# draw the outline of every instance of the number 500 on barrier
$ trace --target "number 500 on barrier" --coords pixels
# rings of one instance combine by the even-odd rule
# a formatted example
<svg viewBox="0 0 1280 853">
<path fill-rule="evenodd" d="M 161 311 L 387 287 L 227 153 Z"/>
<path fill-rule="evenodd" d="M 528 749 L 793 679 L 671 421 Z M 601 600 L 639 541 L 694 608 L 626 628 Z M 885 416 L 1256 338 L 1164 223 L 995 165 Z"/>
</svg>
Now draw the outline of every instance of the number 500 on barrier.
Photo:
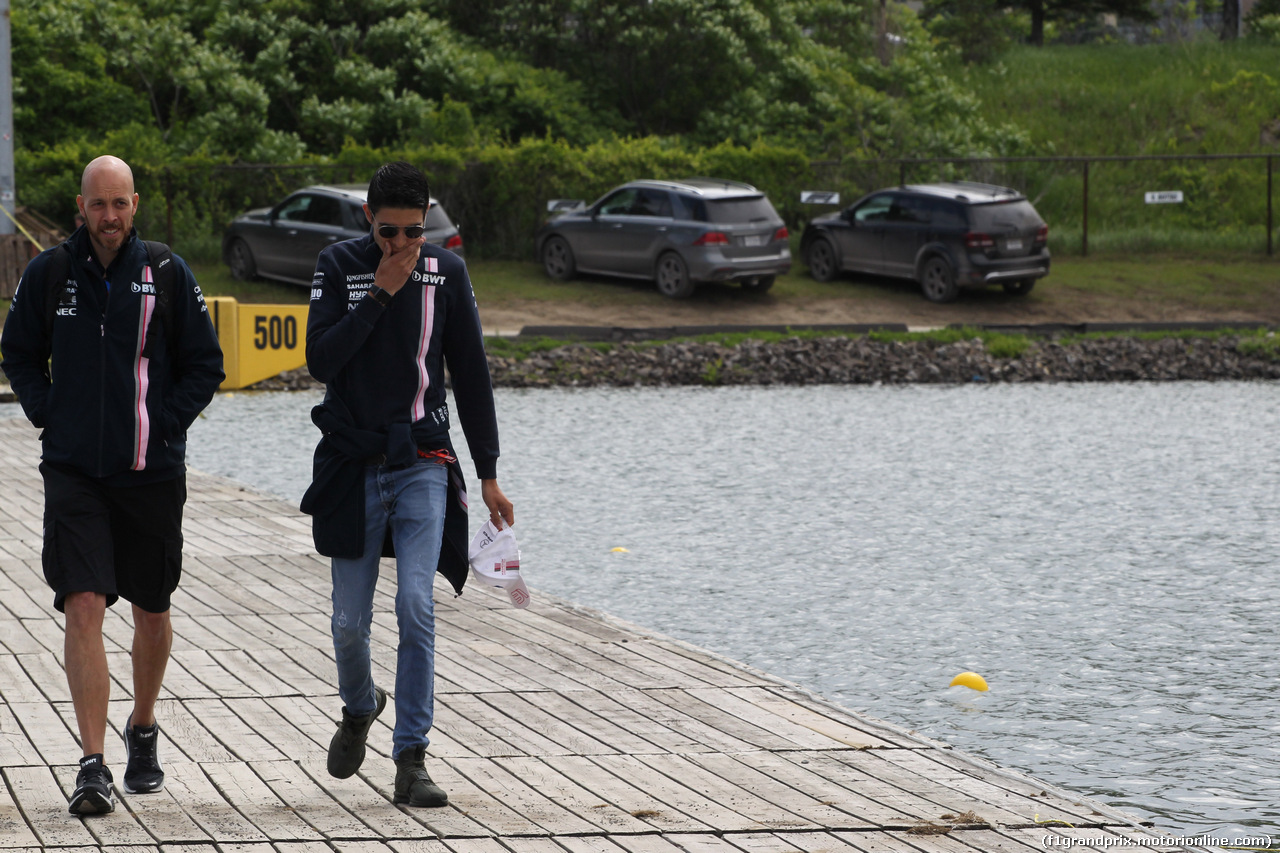
<svg viewBox="0 0 1280 853">
<path fill-rule="evenodd" d="M 305 331 L 308 305 L 240 304 L 232 297 L 216 297 L 206 300 L 223 351 L 226 379 L 220 388 L 225 390 L 243 388 L 282 372 L 302 367 L 305 363 Z"/>
</svg>

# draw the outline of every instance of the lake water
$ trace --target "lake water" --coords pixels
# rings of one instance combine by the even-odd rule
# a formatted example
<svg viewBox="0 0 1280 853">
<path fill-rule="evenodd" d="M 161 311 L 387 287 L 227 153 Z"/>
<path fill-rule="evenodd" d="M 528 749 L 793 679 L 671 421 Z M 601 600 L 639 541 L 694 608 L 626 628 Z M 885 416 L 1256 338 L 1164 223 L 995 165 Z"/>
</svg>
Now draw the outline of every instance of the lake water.
<svg viewBox="0 0 1280 853">
<path fill-rule="evenodd" d="M 769 671 L 838 702 L 1148 818 L 1171 835 L 1280 835 L 1280 642 L 1276 614 L 1280 591 L 1280 385 L 1260 383 L 1134 384 L 498 391 L 503 447 L 499 481 L 516 505 L 525 574 L 531 588 L 619 616 Z M 316 433 L 307 416 L 318 393 L 219 395 L 189 434 L 192 466 L 245 481 L 296 501 L 306 486 Z M 947 684 L 966 669 L 982 673 L 992 688 L 984 694 Z"/>
</svg>

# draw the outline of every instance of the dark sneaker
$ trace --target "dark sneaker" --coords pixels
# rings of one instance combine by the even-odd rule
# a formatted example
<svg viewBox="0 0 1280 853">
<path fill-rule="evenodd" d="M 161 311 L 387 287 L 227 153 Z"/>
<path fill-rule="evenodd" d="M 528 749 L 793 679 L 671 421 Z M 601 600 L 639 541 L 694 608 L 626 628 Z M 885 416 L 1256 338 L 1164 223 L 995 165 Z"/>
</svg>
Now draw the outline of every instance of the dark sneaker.
<svg viewBox="0 0 1280 853">
<path fill-rule="evenodd" d="M 162 790 L 164 783 L 164 772 L 158 754 L 158 742 L 159 728 L 157 722 L 148 727 L 134 727 L 131 714 L 123 731 L 127 757 L 127 764 L 123 779 L 124 790 L 131 794 L 156 792 Z"/>
<path fill-rule="evenodd" d="M 342 710 L 342 720 L 329 746 L 327 766 L 329 774 L 337 778 L 347 778 L 355 774 L 362 764 L 366 754 L 366 740 L 372 724 L 385 708 L 387 697 L 386 692 L 380 688 L 375 687 L 375 709 L 367 715 L 356 717 L 351 716 L 345 707 Z"/>
<path fill-rule="evenodd" d="M 406 803 L 414 807 L 440 807 L 448 804 L 448 797 L 446 792 L 432 781 L 424 766 L 425 747 L 416 747 L 403 750 L 395 759 L 396 769 L 393 797 L 393 803 L 400 804 Z"/>
<path fill-rule="evenodd" d="M 115 803 L 112 787 L 113 776 L 103 763 L 103 755 L 99 753 L 83 757 L 80 761 L 80 767 L 77 777 L 76 787 L 69 802 L 69 812 L 73 815 L 84 815 L 105 814 L 113 811 Z"/>
</svg>

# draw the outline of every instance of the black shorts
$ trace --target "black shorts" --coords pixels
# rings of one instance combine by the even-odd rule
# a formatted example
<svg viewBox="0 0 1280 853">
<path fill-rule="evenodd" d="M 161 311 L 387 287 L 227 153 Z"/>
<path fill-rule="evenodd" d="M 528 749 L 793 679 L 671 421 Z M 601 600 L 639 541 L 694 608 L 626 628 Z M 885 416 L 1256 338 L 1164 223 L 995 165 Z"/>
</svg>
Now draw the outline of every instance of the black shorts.
<svg viewBox="0 0 1280 853">
<path fill-rule="evenodd" d="M 54 607 L 63 612 L 67 594 L 77 592 L 105 593 L 109 607 L 122 597 L 147 612 L 162 613 L 170 608 L 170 597 L 180 580 L 183 542 L 181 526 L 186 494 L 185 475 L 164 481 L 129 487 L 110 486 L 67 467 L 40 463 L 45 489 L 43 568 L 46 580 L 55 593 Z"/>
</svg>

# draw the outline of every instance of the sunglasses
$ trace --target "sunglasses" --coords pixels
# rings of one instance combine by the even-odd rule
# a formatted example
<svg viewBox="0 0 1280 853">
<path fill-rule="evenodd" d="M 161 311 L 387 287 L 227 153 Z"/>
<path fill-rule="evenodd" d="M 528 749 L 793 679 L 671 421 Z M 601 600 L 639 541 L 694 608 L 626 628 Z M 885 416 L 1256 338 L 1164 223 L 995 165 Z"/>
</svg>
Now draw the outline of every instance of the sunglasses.
<svg viewBox="0 0 1280 853">
<path fill-rule="evenodd" d="M 422 236 L 426 230 L 423 225 L 417 225 L 399 226 L 388 224 L 381 224 L 377 226 L 377 234 L 384 239 L 394 239 L 402 230 L 406 238 L 412 239 L 416 239 Z"/>
</svg>

